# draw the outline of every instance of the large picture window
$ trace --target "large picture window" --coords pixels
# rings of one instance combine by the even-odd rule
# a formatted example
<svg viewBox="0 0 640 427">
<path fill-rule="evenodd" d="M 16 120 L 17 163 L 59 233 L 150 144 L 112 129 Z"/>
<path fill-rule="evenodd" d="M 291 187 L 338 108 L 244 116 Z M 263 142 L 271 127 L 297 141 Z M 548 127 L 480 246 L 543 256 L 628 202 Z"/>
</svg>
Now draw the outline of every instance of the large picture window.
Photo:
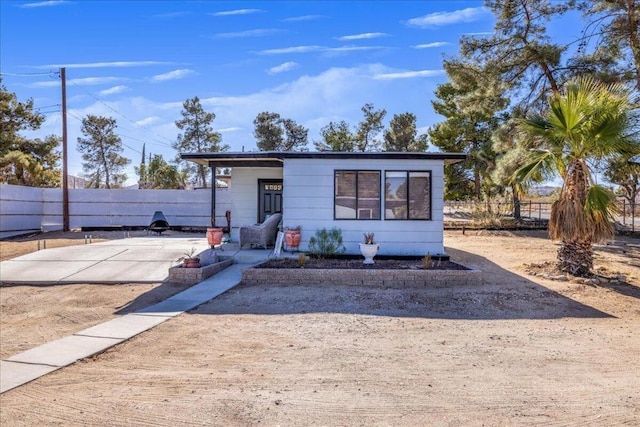
<svg viewBox="0 0 640 427">
<path fill-rule="evenodd" d="M 334 214 L 335 219 L 362 219 L 377 220 L 381 219 L 381 171 L 366 171 L 342 170 L 335 172 L 335 191 Z"/>
<path fill-rule="evenodd" d="M 385 174 L 385 219 L 414 220 L 431 220 L 431 172 L 427 171 L 387 171 Z"/>
</svg>

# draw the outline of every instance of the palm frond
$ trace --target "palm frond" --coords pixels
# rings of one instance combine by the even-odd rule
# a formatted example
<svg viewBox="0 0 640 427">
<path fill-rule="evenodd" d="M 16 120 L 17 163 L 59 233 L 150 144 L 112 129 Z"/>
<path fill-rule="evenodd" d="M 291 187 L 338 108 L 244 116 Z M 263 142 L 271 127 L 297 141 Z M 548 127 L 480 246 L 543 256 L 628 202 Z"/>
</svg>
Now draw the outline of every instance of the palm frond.
<svg viewBox="0 0 640 427">
<path fill-rule="evenodd" d="M 549 237 L 554 240 L 573 241 L 587 241 L 591 240 L 592 232 L 588 218 L 585 214 L 583 206 L 577 200 L 566 197 L 562 197 L 552 204 L 551 213 L 549 223 Z"/>
<path fill-rule="evenodd" d="M 559 168 L 556 163 L 559 159 L 550 150 L 532 150 L 529 158 L 524 165 L 515 171 L 510 181 L 510 183 L 518 182 L 524 185 L 534 182 L 538 182 L 543 179 L 552 177 Z"/>
<path fill-rule="evenodd" d="M 612 191 L 600 185 L 594 185 L 589 188 L 584 208 L 584 212 L 587 217 L 593 226 L 593 237 L 594 241 L 599 242 L 609 239 L 613 236 L 614 230 L 615 213 L 617 212 L 616 201 L 616 196 Z"/>
</svg>

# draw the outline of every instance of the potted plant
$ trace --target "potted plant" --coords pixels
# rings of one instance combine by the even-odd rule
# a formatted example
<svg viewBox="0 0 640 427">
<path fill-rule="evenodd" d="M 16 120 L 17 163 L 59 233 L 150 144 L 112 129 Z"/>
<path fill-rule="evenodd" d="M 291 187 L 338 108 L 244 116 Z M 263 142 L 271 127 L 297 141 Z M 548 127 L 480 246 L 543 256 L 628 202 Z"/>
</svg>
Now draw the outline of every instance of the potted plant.
<svg viewBox="0 0 640 427">
<path fill-rule="evenodd" d="M 285 227 L 285 241 L 288 249 L 296 248 L 296 250 L 299 246 L 301 238 L 301 225 L 291 227 Z"/>
<path fill-rule="evenodd" d="M 374 239 L 374 233 L 363 233 L 364 237 L 364 243 L 359 244 L 361 254 L 365 257 L 363 264 L 375 264 L 373 259 L 377 253 L 379 246 Z"/>
<path fill-rule="evenodd" d="M 200 268 L 200 258 L 196 256 L 193 256 L 196 250 L 193 246 L 190 251 L 185 252 L 183 257 L 181 257 L 177 260 L 178 262 L 182 261 L 184 269 L 185 268 Z"/>
</svg>

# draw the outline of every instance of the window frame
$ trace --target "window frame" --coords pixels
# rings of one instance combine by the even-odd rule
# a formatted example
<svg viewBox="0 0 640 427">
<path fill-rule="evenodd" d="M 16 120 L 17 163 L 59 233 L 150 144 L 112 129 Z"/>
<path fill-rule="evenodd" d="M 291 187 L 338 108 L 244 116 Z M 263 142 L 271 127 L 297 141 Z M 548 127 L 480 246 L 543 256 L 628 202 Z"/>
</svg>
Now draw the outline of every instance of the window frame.
<svg viewBox="0 0 640 427">
<path fill-rule="evenodd" d="M 383 175 L 382 170 L 368 169 L 334 169 L 334 174 L 333 185 L 334 189 L 333 194 L 333 220 L 356 221 L 380 221 L 383 219 L 382 208 L 382 202 L 383 198 L 382 189 L 382 179 Z M 379 218 L 358 218 L 358 208 L 359 196 L 358 192 L 359 176 L 360 172 L 374 172 L 378 173 L 378 190 L 379 194 L 377 207 L 378 205 Z M 356 193 L 355 197 L 356 205 L 355 210 L 356 214 L 356 218 L 338 218 L 336 215 L 336 195 L 337 184 L 336 181 L 338 172 L 339 173 L 349 172 L 355 173 L 355 187 Z"/>
<path fill-rule="evenodd" d="M 384 187 L 384 196 L 383 196 L 385 204 L 384 211 L 384 221 L 433 221 L 433 198 L 432 189 L 433 185 L 432 176 L 432 170 L 385 170 L 383 183 Z M 405 173 L 407 185 L 406 196 L 406 204 L 407 218 L 391 218 L 387 217 L 386 205 L 387 201 L 386 187 L 387 173 Z M 429 180 L 429 219 L 421 218 L 409 218 L 410 212 L 410 201 L 409 197 L 410 191 L 410 173 L 427 173 Z"/>
</svg>

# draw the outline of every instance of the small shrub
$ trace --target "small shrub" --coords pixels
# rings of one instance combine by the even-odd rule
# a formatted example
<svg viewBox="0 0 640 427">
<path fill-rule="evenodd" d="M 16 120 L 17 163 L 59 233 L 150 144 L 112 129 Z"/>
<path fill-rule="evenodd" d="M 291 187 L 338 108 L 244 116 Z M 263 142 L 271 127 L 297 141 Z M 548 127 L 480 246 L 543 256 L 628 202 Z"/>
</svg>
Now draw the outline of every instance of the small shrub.
<svg viewBox="0 0 640 427">
<path fill-rule="evenodd" d="M 335 227 L 330 230 L 324 228 L 315 232 L 315 236 L 311 237 L 309 241 L 309 249 L 312 254 L 321 257 L 327 257 L 343 253 L 345 249 L 343 242 L 342 232 L 339 228 Z"/>
<path fill-rule="evenodd" d="M 430 269 L 433 267 L 434 263 L 431 255 L 429 254 L 431 253 L 427 253 L 426 256 L 421 259 L 422 268 L 425 269 Z"/>
<path fill-rule="evenodd" d="M 307 259 L 305 253 L 300 253 L 299 252 L 297 261 L 298 267 L 303 268 L 306 263 Z"/>
<path fill-rule="evenodd" d="M 194 257 L 195 251 L 196 253 L 196 249 L 197 248 L 193 247 L 190 249 L 192 250 L 186 251 L 183 253 L 184 255 L 176 260 L 177 262 L 181 262 L 187 259 L 192 259 L 197 258 L 199 257 Z"/>
</svg>

